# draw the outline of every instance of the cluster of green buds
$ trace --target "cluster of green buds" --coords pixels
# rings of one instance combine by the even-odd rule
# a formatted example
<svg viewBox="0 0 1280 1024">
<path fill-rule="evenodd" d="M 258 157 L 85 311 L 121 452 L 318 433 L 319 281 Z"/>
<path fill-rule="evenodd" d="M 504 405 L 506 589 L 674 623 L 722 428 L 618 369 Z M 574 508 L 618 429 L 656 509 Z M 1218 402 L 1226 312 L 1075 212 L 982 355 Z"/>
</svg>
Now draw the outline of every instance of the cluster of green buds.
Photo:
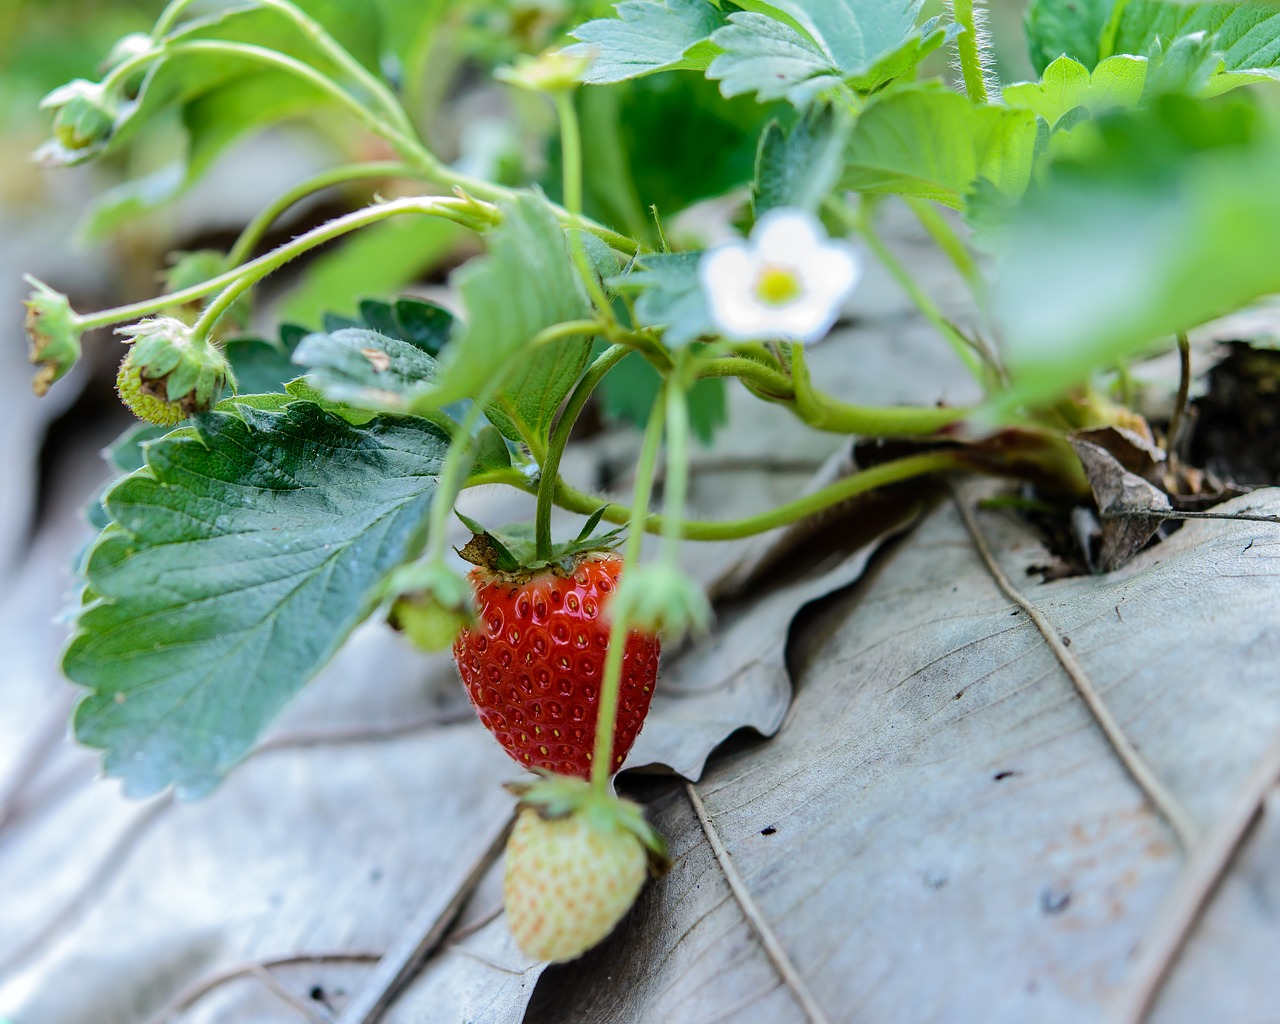
<svg viewBox="0 0 1280 1024">
<path fill-rule="evenodd" d="M 590 53 L 572 53 L 566 50 L 550 50 L 535 56 L 522 55 L 516 58 L 512 65 L 497 69 L 494 76 L 499 80 L 532 92 L 552 94 L 572 91 L 578 86 L 582 75 L 591 64 Z"/>
<path fill-rule="evenodd" d="M 41 102 L 40 108 L 53 110 L 53 138 L 36 152 L 37 158 L 48 165 L 63 166 L 84 162 L 98 155 L 109 143 L 121 114 L 121 97 L 105 85 L 82 79 L 77 79 L 50 92 Z"/>
<path fill-rule="evenodd" d="M 122 362 L 117 378 L 117 389 L 123 402 L 139 418 L 158 425 L 173 425 L 194 414 L 211 408 L 232 376 L 227 358 L 217 346 L 196 337 L 188 325 L 173 317 L 153 317 L 116 331 L 129 339 L 131 347 Z"/>
<path fill-rule="evenodd" d="M 53 90 L 40 101 L 40 108 L 53 111 L 52 138 L 36 152 L 37 159 L 49 166 L 67 166 L 92 160 L 104 152 L 120 127 L 136 106 L 136 100 L 148 73 L 148 68 L 161 53 L 150 36 L 142 33 L 134 33 L 119 40 L 103 65 L 104 78 L 101 82 L 76 79 Z"/>
</svg>

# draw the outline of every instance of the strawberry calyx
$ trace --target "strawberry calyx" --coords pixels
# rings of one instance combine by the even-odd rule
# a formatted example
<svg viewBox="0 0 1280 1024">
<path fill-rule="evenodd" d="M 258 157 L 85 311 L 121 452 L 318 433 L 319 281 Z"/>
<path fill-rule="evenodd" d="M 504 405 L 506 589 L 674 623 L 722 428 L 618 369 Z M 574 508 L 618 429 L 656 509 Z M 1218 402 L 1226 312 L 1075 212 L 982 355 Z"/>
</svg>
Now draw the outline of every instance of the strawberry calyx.
<svg viewBox="0 0 1280 1024">
<path fill-rule="evenodd" d="M 665 873 L 671 865 L 665 841 L 662 836 L 645 818 L 643 810 L 638 804 L 598 790 L 585 780 L 553 774 L 535 769 L 539 779 L 508 783 L 504 787 L 518 798 L 517 812 L 532 808 L 542 819 L 550 821 L 575 816 L 585 818 L 594 829 L 602 832 L 617 831 L 630 834 L 641 843 L 647 855 L 650 872 L 656 877 Z"/>
<path fill-rule="evenodd" d="M 621 543 L 623 530 L 616 528 L 593 536 L 607 508 L 602 507 L 589 517 L 578 536 L 572 540 L 553 546 L 550 557 L 542 558 L 537 557 L 534 525 L 525 523 L 508 526 L 499 531 L 492 531 L 459 512 L 455 513 L 473 534 L 472 539 L 457 552 L 462 558 L 505 580 L 520 582 L 547 570 L 563 578 L 572 577 L 579 564 L 589 556 L 613 551 Z"/>
</svg>

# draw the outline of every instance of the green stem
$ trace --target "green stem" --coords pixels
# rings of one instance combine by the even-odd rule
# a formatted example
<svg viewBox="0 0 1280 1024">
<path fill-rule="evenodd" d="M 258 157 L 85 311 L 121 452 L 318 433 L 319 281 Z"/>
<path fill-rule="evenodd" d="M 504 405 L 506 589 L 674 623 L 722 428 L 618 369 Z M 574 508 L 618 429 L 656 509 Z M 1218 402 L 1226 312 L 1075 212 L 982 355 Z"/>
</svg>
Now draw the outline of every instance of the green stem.
<svg viewBox="0 0 1280 1024">
<path fill-rule="evenodd" d="M 428 516 L 428 534 L 423 561 L 443 563 L 447 539 L 450 513 L 453 509 L 458 495 L 466 484 L 473 457 L 474 431 L 493 388 L 489 387 L 485 394 L 477 397 L 466 414 L 453 437 L 441 468 Z"/>
<path fill-rule="evenodd" d="M 1098 58 L 1100 62 L 1115 54 L 1116 41 L 1119 33 L 1120 25 L 1129 0 L 1115 0 L 1110 15 L 1100 38 Z"/>
<path fill-rule="evenodd" d="M 447 197 L 408 197 L 357 211 L 332 220 L 300 236 L 292 241 L 237 269 L 216 299 L 208 305 L 193 328 L 194 334 L 200 337 L 207 335 L 221 316 L 243 292 L 274 271 L 305 252 L 334 238 L 393 216 L 409 213 L 440 216 L 475 228 L 474 215 L 479 209 L 473 202 Z M 197 287 L 163 298 L 160 308 L 182 301 L 191 301 L 185 296 L 194 291 L 193 299 L 216 289 L 228 275 L 222 275 Z M 84 326 L 99 326 L 103 324 L 84 321 Z M 92 319 L 100 322 L 106 313 Z M 118 309 L 107 313 L 118 314 L 122 310 Z"/>
<path fill-rule="evenodd" d="M 550 559 L 552 552 L 551 517 L 561 460 L 575 422 L 593 391 L 615 365 L 631 351 L 627 345 L 615 344 L 605 351 L 590 365 L 572 392 L 551 436 L 545 458 L 541 465 L 537 494 L 536 525 L 536 558 Z"/>
<path fill-rule="evenodd" d="M 716 541 L 742 539 L 797 522 L 856 496 L 892 484 L 938 472 L 972 468 L 962 449 L 950 449 L 905 457 L 863 470 L 812 493 L 757 515 L 735 520 L 717 521 L 687 520 L 681 525 L 680 537 L 685 540 Z M 634 523 L 638 509 L 609 502 L 606 498 L 579 491 L 562 482 L 557 485 L 556 505 L 586 516 L 605 505 L 604 519 L 615 524 Z M 487 478 L 490 483 L 503 483 L 532 492 L 532 483 L 515 470 Z M 666 515 L 641 516 L 641 531 L 660 534 L 668 521 Z"/>
<path fill-rule="evenodd" d="M 562 164 L 563 196 L 565 209 L 571 217 L 581 217 L 583 208 L 583 162 L 580 124 L 572 92 L 561 90 L 551 94 L 560 125 Z M 576 234 L 570 233 L 568 239 L 571 256 L 593 302 L 603 317 L 614 320 L 612 306 L 588 258 L 581 240 Z"/>
<path fill-rule="evenodd" d="M 680 547 L 682 539 L 688 487 L 689 412 L 687 391 L 674 385 L 678 375 L 673 375 L 667 385 L 666 418 L 667 448 L 664 488 L 663 543 L 662 550 L 663 558 L 669 565 L 678 568 L 680 564 Z"/>
<path fill-rule="evenodd" d="M 794 399 L 795 391 L 792 381 L 783 374 L 753 359 L 742 357 L 725 357 L 702 361 L 698 366 L 698 375 L 704 378 L 735 377 L 741 380 L 757 393 L 780 401 L 790 401 Z"/>
<path fill-rule="evenodd" d="M 163 57 L 186 52 L 217 52 L 238 55 L 286 70 L 310 82 L 352 112 L 365 127 L 391 144 L 403 159 L 427 179 L 440 185 L 491 202 L 508 199 L 517 194 L 512 189 L 460 173 L 445 165 L 423 145 L 397 101 L 395 125 L 385 121 L 331 79 L 303 62 L 255 45 L 212 40 L 171 43 L 122 63 L 104 79 L 104 86 L 123 81 L 135 70 Z M 565 226 L 590 231 L 617 251 L 633 256 L 645 250 L 638 241 L 552 203 L 557 216 Z M 177 0 L 163 15 L 157 29 L 167 30 L 166 17 L 171 22 L 187 4 L 186 0 Z"/>
<path fill-rule="evenodd" d="M 962 28 L 956 42 L 966 92 L 974 104 L 989 104 L 991 100 L 984 68 L 982 51 L 983 41 L 977 24 L 973 0 L 953 0 L 953 17 Z"/>
<path fill-rule="evenodd" d="M 561 137 L 563 191 L 564 206 L 570 214 L 581 215 L 583 208 L 583 186 L 581 132 L 573 94 L 566 90 L 554 92 L 553 99 L 560 124 Z"/>
<path fill-rule="evenodd" d="M 383 161 L 338 166 L 310 177 L 282 193 L 261 211 L 244 229 L 228 253 L 227 264 L 235 268 L 249 257 L 275 221 L 294 204 L 315 193 L 337 185 L 359 180 L 390 178 L 416 178 L 421 176 L 406 163 L 397 161 Z"/>
<path fill-rule="evenodd" d="M 277 11 L 294 23 L 308 40 L 323 54 L 345 71 L 374 97 L 399 130 L 409 135 L 414 135 L 414 129 L 402 106 L 390 89 L 347 50 L 318 22 L 288 0 L 254 0 L 256 6 Z M 158 44 L 171 31 L 179 16 L 196 0 L 173 0 L 163 12 L 153 28 L 152 37 Z"/>
<path fill-rule="evenodd" d="M 288 0 L 255 0 L 259 5 L 277 10 L 293 21 L 318 49 L 343 69 L 375 98 L 400 132 L 411 137 L 417 135 L 414 126 L 400 102 L 388 86 L 367 68 L 344 47 L 318 22 Z"/>
<path fill-rule="evenodd" d="M 929 295 L 923 290 L 879 236 L 872 223 L 870 215 L 858 218 L 858 226 L 866 242 L 881 262 L 908 295 L 919 310 L 941 334 L 974 377 L 985 384 L 987 377 L 983 363 L 971 344 L 945 317 Z"/>
<path fill-rule="evenodd" d="M 172 0 L 163 10 L 156 22 L 151 33 L 153 41 L 159 43 L 170 31 L 177 21 L 181 13 L 198 0 Z"/>
<path fill-rule="evenodd" d="M 286 71 L 314 86 L 347 110 L 371 132 L 387 140 L 408 160 L 420 165 L 425 152 L 410 136 L 404 135 L 399 127 L 390 125 L 332 79 L 302 61 L 262 46 L 214 40 L 193 40 L 165 46 L 161 51 L 162 55 L 210 53 L 239 56 L 249 60 Z M 430 163 L 433 169 L 437 161 L 430 157 Z"/>
<path fill-rule="evenodd" d="M 922 225 L 961 275 L 978 305 L 983 307 L 986 302 L 986 283 L 973 253 L 955 231 L 947 219 L 933 202 L 916 197 L 907 197 L 906 202 Z"/>
<path fill-rule="evenodd" d="M 791 369 L 795 395 L 793 408 L 800 419 L 810 426 L 823 431 L 868 436 L 895 436 L 899 437 L 928 435 L 965 418 L 969 411 L 965 409 L 938 407 L 867 407 L 840 402 L 814 389 L 811 384 L 804 346 L 791 345 Z"/>
<path fill-rule="evenodd" d="M 596 793 L 607 793 L 608 782 L 613 773 L 613 741 L 624 657 L 629 635 L 628 615 L 624 607 L 613 617 L 601 686 L 592 769 L 591 784 Z M 651 411 L 637 468 L 632 507 L 628 514 L 630 525 L 625 545 L 623 567 L 624 573 L 638 564 L 662 436 L 664 418 L 662 412 L 665 395 L 664 387 Z"/>
</svg>

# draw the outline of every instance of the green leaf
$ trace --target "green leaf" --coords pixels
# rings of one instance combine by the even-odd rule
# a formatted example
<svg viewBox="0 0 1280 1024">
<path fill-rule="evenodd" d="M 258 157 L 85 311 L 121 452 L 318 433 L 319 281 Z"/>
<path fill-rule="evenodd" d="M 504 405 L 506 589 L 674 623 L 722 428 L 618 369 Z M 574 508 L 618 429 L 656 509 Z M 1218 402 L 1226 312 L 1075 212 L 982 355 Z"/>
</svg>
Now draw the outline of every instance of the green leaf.
<svg viewBox="0 0 1280 1024">
<path fill-rule="evenodd" d="M 617 140 L 641 210 L 637 214 L 642 224 L 650 223 L 649 208 L 654 205 L 665 219 L 703 199 L 724 195 L 752 181 L 757 138 L 772 113 L 749 97 L 725 100 L 715 83 L 694 75 L 669 72 L 622 85 L 610 90 L 589 90 L 584 100 L 616 91 L 623 93 L 615 114 Z M 586 172 L 589 189 L 593 173 L 605 173 L 611 163 L 597 155 L 587 163 Z M 612 139 L 601 139 L 599 146 L 614 144 Z"/>
<path fill-rule="evenodd" d="M 1280 5 L 1273 0 L 1244 3 L 1179 3 L 1172 0 L 1134 0 L 1125 7 L 1116 36 L 1114 52 L 1145 54 L 1159 39 L 1167 53 L 1176 40 L 1202 32 L 1213 38 L 1212 49 L 1221 55 L 1225 72 L 1233 72 L 1280 67 Z"/>
<path fill-rule="evenodd" d="M 753 92 L 761 103 L 785 98 L 797 106 L 803 106 L 821 92 L 840 83 L 839 70 L 817 46 L 794 29 L 772 17 L 754 13 L 735 13 L 729 16 L 729 25 L 718 30 L 712 38 L 715 45 L 724 51 L 712 61 L 707 71 L 707 77 L 719 81 L 722 94 L 728 98 Z"/>
<path fill-rule="evenodd" d="M 1173 39 L 1166 50 L 1162 40 L 1155 40 L 1149 51 L 1151 66 L 1146 82 L 1145 94 L 1146 98 L 1166 93 L 1178 93 L 1193 95 L 1202 93 L 1223 64 L 1215 49 L 1215 39 L 1203 32 Z"/>
<path fill-rule="evenodd" d="M 457 274 L 457 284 L 469 318 L 444 351 L 437 386 L 424 398 L 433 408 L 483 394 L 498 377 L 502 388 L 486 410 L 492 422 L 514 440 L 545 439 L 557 407 L 573 386 L 590 353 L 590 337 L 569 338 L 530 349 L 528 344 L 544 329 L 586 316 L 591 306 L 569 252 L 564 232 L 546 201 L 531 193 L 502 204 L 503 221 L 488 237 L 488 255 L 467 265 Z"/>
<path fill-rule="evenodd" d="M 119 185 L 102 196 L 87 214 L 80 230 L 87 239 L 101 239 L 127 220 L 165 205 L 196 184 L 229 146 L 250 133 L 290 119 L 320 111 L 333 118 L 332 100 L 313 85 L 285 71 L 269 69 L 239 56 L 191 53 L 160 61 L 147 73 L 140 96 L 123 107 L 112 136 L 101 152 L 108 152 L 127 144 L 138 131 L 156 122 L 157 133 L 174 131 L 169 111 L 176 108 L 187 137 L 184 156 L 152 175 Z M 243 6 L 185 23 L 175 34 L 174 43 L 215 39 L 265 46 L 309 62 L 328 74 L 340 76 L 342 71 L 316 49 L 287 18 L 269 9 Z M 336 0 L 305 0 L 299 4 L 368 65 L 377 68 L 377 24 L 351 6 Z"/>
<path fill-rule="evenodd" d="M 296 364 L 307 367 L 309 381 L 329 399 L 356 407 L 381 411 L 406 412 L 416 396 L 429 390 L 437 372 L 436 361 L 416 346 L 365 328 L 349 328 L 329 333 L 310 334 L 302 341 L 293 357 Z"/>
<path fill-rule="evenodd" d="M 1030 111 L 974 105 L 962 96 L 935 85 L 917 85 L 894 90 L 868 105 L 856 124 L 845 153 L 846 165 L 840 187 L 861 192 L 900 194 L 930 199 L 955 208 L 964 208 L 964 198 L 980 178 L 989 181 L 1001 194 L 1020 196 L 1029 182 L 1036 144 L 1036 118 Z"/>
<path fill-rule="evenodd" d="M 296 98 L 298 79 L 284 71 L 264 70 L 263 64 L 239 55 L 219 53 L 185 53 L 159 60 L 149 67 L 138 97 L 124 106 L 103 154 L 125 145 L 136 132 L 171 107 L 181 107 L 223 88 L 243 97 L 222 111 L 249 118 L 246 127 L 257 126 L 251 103 L 244 100 L 245 81 L 259 78 L 260 83 L 247 89 L 264 104 L 273 105 L 270 82 L 277 83 L 283 96 Z M 171 36 L 171 43 L 207 40 L 250 43 L 301 59 L 330 75 L 341 75 L 341 69 L 321 54 L 295 24 L 279 12 L 266 8 L 241 6 L 186 22 Z M 304 0 L 299 4 L 367 64 L 376 67 L 376 24 L 345 0 Z M 228 124 L 206 122 L 205 126 L 218 129 L 225 141 L 238 134 L 235 120 Z"/>
<path fill-rule="evenodd" d="M 145 464 L 145 450 L 144 446 L 166 435 L 171 428 L 138 421 L 132 425 L 102 452 L 110 465 L 120 473 L 127 474 L 142 468 Z"/>
<path fill-rule="evenodd" d="M 579 41 L 564 51 L 571 56 L 592 56 L 594 60 L 582 76 L 582 81 L 592 84 L 613 83 L 665 70 L 685 69 L 704 70 L 716 50 L 707 43 L 713 31 L 725 23 L 725 16 L 707 0 L 626 0 L 616 5 L 617 17 L 589 21 L 573 30 L 572 36 Z"/>
<path fill-rule="evenodd" d="M 896 48 L 886 51 L 867 68 L 847 75 L 846 80 L 851 87 L 863 94 L 869 94 L 910 73 L 931 53 L 954 40 L 960 34 L 960 25 L 953 23 L 944 24 L 936 17 L 928 21 Z"/>
<path fill-rule="evenodd" d="M 245 409 L 267 412 L 279 412 L 298 402 L 305 402 L 316 406 L 326 412 L 338 417 L 355 426 L 364 426 L 376 418 L 379 413 L 358 408 L 330 399 L 303 379 L 296 379 L 286 384 L 281 392 L 237 395 L 223 400 L 214 407 L 215 411 L 241 416 Z"/>
<path fill-rule="evenodd" d="M 1171 341 L 1172 336 L 1280 289 L 1280 265 L 1275 258 L 1275 240 L 1280 234 L 1280 196 L 1275 169 L 1280 163 L 1280 122 L 1243 100 L 1200 101 L 1172 95 L 1156 98 L 1150 110 L 1110 113 L 1078 127 L 1068 135 L 1072 144 L 1045 167 L 1043 187 L 1030 196 L 1004 247 L 997 308 L 1016 385 L 1004 407 L 1051 398 L 1100 367 Z"/>
<path fill-rule="evenodd" d="M 605 414 L 610 417 L 640 428 L 646 424 L 661 385 L 661 376 L 639 353 L 626 356 L 605 378 L 600 389 Z M 725 382 L 717 377 L 697 381 L 688 394 L 690 424 L 695 434 L 703 444 L 709 445 L 719 429 L 727 423 L 727 402 Z"/>
<path fill-rule="evenodd" d="M 794 207 L 815 211 L 834 188 L 843 168 L 843 153 L 851 125 L 848 119 L 839 115 L 832 106 L 813 107 L 785 132 L 777 121 L 770 122 L 761 137 L 752 196 L 753 215 L 757 219 L 771 208 Z"/>
<path fill-rule="evenodd" d="M 364 326 L 389 338 L 396 339 L 414 346 L 433 358 L 438 356 L 449 339 L 456 323 L 454 316 L 442 306 L 426 300 L 405 297 L 389 303 L 378 300 L 364 300 L 359 303 L 359 318 L 346 326 Z M 330 315 L 326 315 L 326 330 L 335 329 L 328 326 Z"/>
<path fill-rule="evenodd" d="M 311 333 L 301 339 L 291 357 L 295 367 L 307 367 L 309 382 L 329 400 L 352 408 L 401 413 L 411 410 L 417 398 L 429 392 L 438 374 L 437 354 L 442 350 L 456 322 L 445 308 L 423 300 L 403 298 L 391 303 L 369 300 L 360 303 L 360 317 L 354 320 L 330 314 L 324 315 L 324 332 Z"/>
<path fill-rule="evenodd" d="M 280 340 L 275 343 L 256 338 L 234 338 L 225 343 L 224 349 L 236 378 L 238 394 L 256 394 L 282 392 L 286 384 L 300 376 L 300 370 L 292 360 L 293 353 L 305 331 L 292 325 L 284 324 L 280 329 Z"/>
<path fill-rule="evenodd" d="M 1090 70 L 1098 64 L 1100 39 L 1114 4 L 1113 0 L 1029 0 L 1025 18 L 1025 26 L 1030 59 L 1035 71 L 1042 74 L 1053 61 L 1063 55 L 1073 58 Z M 1145 46 L 1136 52 L 1145 53 Z"/>
<path fill-rule="evenodd" d="M 307 403 L 296 403 L 281 412 L 209 413 L 147 448 L 147 467 L 111 488 L 106 503 L 113 520 L 91 549 L 86 572 L 87 596 L 63 664 L 68 677 L 90 690 L 75 709 L 75 730 L 79 741 L 104 750 L 105 772 L 123 778 L 127 793 L 140 797 L 174 784 L 185 797 L 206 793 L 243 756 L 278 711 L 330 657 L 371 608 L 371 592 L 382 575 L 414 553 L 448 442 L 436 427 L 416 419 L 376 420 L 359 429 Z"/>
<path fill-rule="evenodd" d="M 920 0 L 758 0 L 740 5 L 754 11 L 774 12 L 789 18 L 813 39 L 834 65 L 847 76 L 857 76 L 871 70 L 881 59 L 899 49 L 913 32 L 921 5 Z"/>
<path fill-rule="evenodd" d="M 643 326 L 665 329 L 664 340 L 669 347 L 679 347 L 716 332 L 708 310 L 697 273 L 701 252 L 646 254 L 637 261 L 637 267 L 627 274 L 611 279 L 608 283 L 620 293 L 636 297 L 635 308 L 637 318 Z"/>
<path fill-rule="evenodd" d="M 1040 83 L 1020 83 L 1006 86 L 1003 93 L 1004 101 L 1011 107 L 1030 110 L 1046 121 L 1051 128 L 1069 111 L 1082 106 L 1091 114 L 1114 107 L 1131 107 L 1137 105 L 1142 96 L 1147 76 L 1147 60 L 1142 57 L 1122 55 L 1108 58 L 1099 64 L 1091 74 L 1083 64 L 1067 56 L 1058 57 L 1045 69 Z"/>
<path fill-rule="evenodd" d="M 713 61 L 707 72 L 709 78 L 721 80 L 722 94 L 730 96 L 753 92 L 761 102 L 783 98 L 802 108 L 824 91 L 843 82 L 865 95 L 912 71 L 924 57 L 957 34 L 958 25 L 941 26 L 939 18 L 930 19 L 921 29 L 879 55 L 867 66 L 848 67 L 837 64 L 818 45 L 789 24 L 761 13 L 736 13 L 729 16 L 729 25 L 712 35 L 712 42 L 725 51 Z"/>
<path fill-rule="evenodd" d="M 1116 0 L 1032 0 L 1027 13 L 1027 31 L 1033 64 L 1039 72 L 1063 52 L 1092 69 L 1103 55 L 1122 54 L 1177 56 L 1161 87 L 1163 91 L 1189 87 L 1209 97 L 1251 82 L 1275 80 L 1280 74 L 1280 5 L 1273 0 L 1242 3 L 1187 3 L 1176 0 L 1133 0 L 1125 5 L 1112 40 L 1104 40 Z M 1202 61 L 1212 52 L 1222 61 L 1201 75 L 1199 66 L 1187 64 L 1203 46 Z M 1191 39 L 1203 32 L 1203 39 Z"/>
</svg>

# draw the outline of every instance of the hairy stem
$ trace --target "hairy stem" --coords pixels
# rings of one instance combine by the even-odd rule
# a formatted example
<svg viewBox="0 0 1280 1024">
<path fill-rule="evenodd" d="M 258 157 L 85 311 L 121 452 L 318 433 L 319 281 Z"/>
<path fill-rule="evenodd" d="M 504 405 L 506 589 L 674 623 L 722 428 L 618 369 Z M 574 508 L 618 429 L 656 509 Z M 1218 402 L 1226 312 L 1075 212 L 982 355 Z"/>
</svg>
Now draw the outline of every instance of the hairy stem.
<svg viewBox="0 0 1280 1024">
<path fill-rule="evenodd" d="M 984 43 L 981 31 L 977 23 L 974 0 L 952 0 L 954 20 L 963 28 L 956 41 L 965 91 L 974 104 L 989 104 L 991 100 L 985 72 L 982 49 Z"/>
<path fill-rule="evenodd" d="M 296 203 L 315 193 L 340 184 L 367 179 L 398 178 L 412 179 L 422 177 L 415 169 L 401 161 L 382 161 L 338 166 L 308 178 L 282 193 L 259 212 L 243 230 L 228 253 L 227 264 L 235 268 L 249 257 L 278 218 Z"/>
<path fill-rule="evenodd" d="M 288 0 L 252 0 L 257 7 L 274 10 L 293 22 L 314 47 L 346 72 L 370 94 L 399 130 L 409 135 L 414 134 L 413 126 L 399 101 L 387 86 L 344 47 L 318 22 Z M 174 27 L 182 13 L 193 4 L 196 0 L 174 0 L 164 10 L 153 28 L 152 37 L 156 43 L 161 43 Z"/>
<path fill-rule="evenodd" d="M 274 271 L 305 252 L 334 238 L 393 216 L 410 213 L 438 216 L 472 227 L 477 227 L 476 216 L 490 216 L 496 219 L 496 211 L 482 207 L 472 201 L 441 197 L 409 197 L 360 210 L 328 222 L 238 269 L 220 294 L 204 311 L 194 327 L 196 336 L 206 336 L 223 314 L 243 292 Z M 181 296 L 194 291 L 197 297 L 215 289 L 216 283 L 229 275 L 223 275 L 193 289 L 167 297 L 160 308 L 173 303 Z"/>
<path fill-rule="evenodd" d="M 612 619 L 609 642 L 602 679 L 592 766 L 591 785 L 599 793 L 605 793 L 614 770 L 613 740 L 623 665 L 629 632 L 628 614 L 624 606 Z M 623 572 L 638 565 L 663 430 L 663 406 L 666 396 L 665 386 L 656 400 L 650 415 L 637 468 L 632 507 L 626 517 L 630 524 L 624 551 Z"/>
</svg>

